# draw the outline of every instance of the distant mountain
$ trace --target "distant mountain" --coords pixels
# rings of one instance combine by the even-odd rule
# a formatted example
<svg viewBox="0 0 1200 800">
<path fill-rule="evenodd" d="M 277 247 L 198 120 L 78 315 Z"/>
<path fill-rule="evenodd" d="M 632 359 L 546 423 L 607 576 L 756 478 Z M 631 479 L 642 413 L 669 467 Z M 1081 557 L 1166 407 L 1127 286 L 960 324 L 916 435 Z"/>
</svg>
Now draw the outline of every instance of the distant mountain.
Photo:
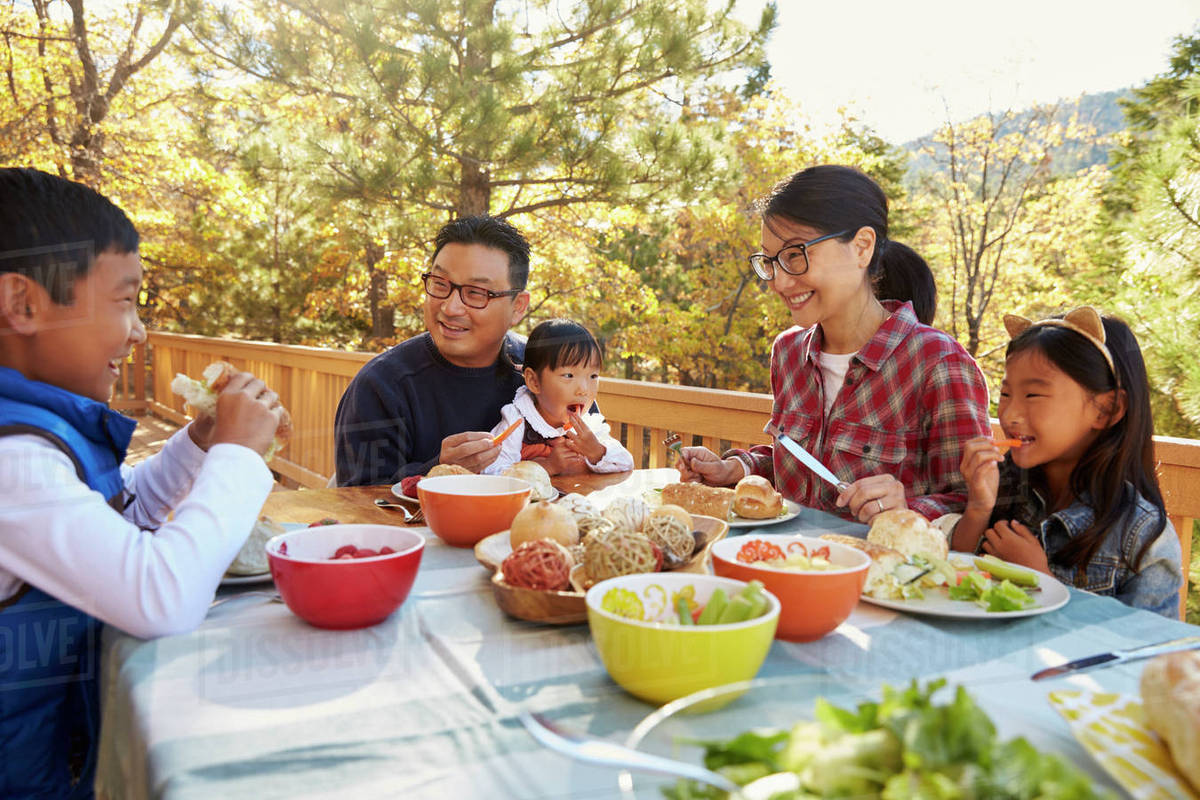
<svg viewBox="0 0 1200 800">
<path fill-rule="evenodd" d="M 1083 95 L 1076 101 L 1061 100 L 1057 118 L 1064 122 L 1077 110 L 1082 121 L 1093 126 L 1100 141 L 1091 143 L 1068 142 L 1052 151 L 1052 166 L 1055 174 L 1071 174 L 1095 164 L 1107 163 L 1111 143 L 1107 140 L 1109 135 L 1123 130 L 1127 125 L 1119 101 L 1132 97 L 1132 89 L 1122 89 L 1107 92 Z M 909 178 L 936 168 L 932 158 L 922 150 L 932 140 L 933 132 L 927 135 L 900 145 L 900 149 L 910 154 L 908 173 Z M 1018 125 L 1027 120 L 1029 112 L 1022 112 L 1012 124 Z"/>
</svg>

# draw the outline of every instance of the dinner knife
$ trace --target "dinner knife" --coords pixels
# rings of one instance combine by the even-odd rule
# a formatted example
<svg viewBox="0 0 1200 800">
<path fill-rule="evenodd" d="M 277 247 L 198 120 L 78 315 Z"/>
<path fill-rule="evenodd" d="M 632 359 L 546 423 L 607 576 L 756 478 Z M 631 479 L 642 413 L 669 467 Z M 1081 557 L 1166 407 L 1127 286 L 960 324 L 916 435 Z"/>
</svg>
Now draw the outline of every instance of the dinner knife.
<svg viewBox="0 0 1200 800">
<path fill-rule="evenodd" d="M 1070 661 L 1062 665 L 1047 668 L 1034 673 L 1030 678 L 1035 681 L 1058 677 L 1072 673 L 1106 665 L 1113 665 L 1129 661 L 1148 658 L 1163 654 L 1191 649 L 1200 648 L 1200 636 L 1191 636 L 1125 650 L 1115 650 L 1111 652 L 1098 654 Z"/>
<path fill-rule="evenodd" d="M 845 482 L 841 481 L 834 473 L 821 462 L 809 453 L 785 433 L 780 433 L 775 436 L 779 443 L 813 472 L 818 476 L 835 486 L 841 491 L 845 491 L 850 486 Z"/>
</svg>

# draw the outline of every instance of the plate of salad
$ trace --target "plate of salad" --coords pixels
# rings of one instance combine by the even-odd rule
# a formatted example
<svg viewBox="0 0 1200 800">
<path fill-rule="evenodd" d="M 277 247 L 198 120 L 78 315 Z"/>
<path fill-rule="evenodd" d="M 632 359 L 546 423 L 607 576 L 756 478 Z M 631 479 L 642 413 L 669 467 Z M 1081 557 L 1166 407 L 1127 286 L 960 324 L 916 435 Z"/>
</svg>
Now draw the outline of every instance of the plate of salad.
<svg viewBox="0 0 1200 800">
<path fill-rule="evenodd" d="M 1064 606 L 1069 601 L 1069 591 L 1065 585 L 1051 576 L 997 559 L 993 556 L 978 556 L 969 553 L 951 552 L 946 560 L 914 558 L 896 569 L 907 571 L 900 575 L 899 588 L 891 597 L 863 594 L 861 600 L 879 606 L 908 613 L 953 618 L 982 619 L 1009 619 L 1048 613 Z M 907 581 L 909 572 L 917 578 Z"/>
<path fill-rule="evenodd" d="M 891 798 L 988 798 L 992 800 L 1088 800 L 1117 797 L 1116 786 L 1067 732 L 1030 730 L 1028 718 L 1013 707 L 1011 698 L 987 692 L 985 687 L 947 686 L 944 679 L 905 685 L 870 685 L 847 675 L 811 674 L 753 680 L 702 691 L 665 705 L 645 718 L 628 737 L 625 744 L 641 751 L 706 766 L 746 788 L 734 795 L 690 781 L 627 773 L 621 774 L 620 785 L 625 800 L 657 798 L 672 800 L 807 800 L 820 797 Z M 735 698 L 707 714 L 701 709 L 729 695 Z"/>
</svg>

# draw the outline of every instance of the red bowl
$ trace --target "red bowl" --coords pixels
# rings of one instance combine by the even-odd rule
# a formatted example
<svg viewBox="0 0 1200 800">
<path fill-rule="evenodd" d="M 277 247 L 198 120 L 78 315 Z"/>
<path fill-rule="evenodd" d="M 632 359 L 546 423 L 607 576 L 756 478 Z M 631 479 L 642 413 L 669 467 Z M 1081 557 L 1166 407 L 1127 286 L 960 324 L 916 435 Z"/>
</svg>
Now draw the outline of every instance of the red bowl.
<svg viewBox="0 0 1200 800">
<path fill-rule="evenodd" d="M 288 608 L 300 618 L 317 627 L 335 629 L 349 629 L 367 627 L 383 621 L 405 601 L 417 574 L 426 540 L 419 533 L 402 527 L 372 524 L 341 524 L 311 527 L 288 532 L 271 538 L 265 547 L 273 580 Z M 377 550 L 387 545 L 397 552 L 373 557 L 333 560 L 333 553 L 346 544 Z"/>
<path fill-rule="evenodd" d="M 775 638 L 791 641 L 814 641 L 832 631 L 850 615 L 859 600 L 871 562 L 869 556 L 857 549 L 834 542 L 796 535 L 752 533 L 715 542 L 711 551 L 714 572 L 718 575 L 744 581 L 759 580 L 783 604 Z M 798 543 L 809 551 L 828 546 L 830 553 L 829 560 L 837 569 L 822 571 L 800 571 L 751 565 L 737 560 L 738 551 L 748 543 L 756 540 L 768 542 L 777 546 L 786 553 Z"/>
<path fill-rule="evenodd" d="M 505 476 L 489 475 L 448 475 L 422 479 L 416 487 L 428 527 L 447 544 L 458 547 L 471 547 L 487 536 L 510 528 L 513 517 L 527 505 L 532 487 L 527 481 Z"/>
</svg>

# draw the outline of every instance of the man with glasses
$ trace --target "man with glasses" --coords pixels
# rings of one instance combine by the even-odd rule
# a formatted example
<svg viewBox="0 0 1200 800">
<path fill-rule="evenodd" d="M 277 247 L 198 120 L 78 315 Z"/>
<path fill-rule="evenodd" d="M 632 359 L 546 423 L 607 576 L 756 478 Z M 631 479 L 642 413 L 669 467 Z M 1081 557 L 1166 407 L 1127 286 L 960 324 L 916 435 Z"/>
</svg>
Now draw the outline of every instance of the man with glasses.
<svg viewBox="0 0 1200 800">
<path fill-rule="evenodd" d="M 421 276 L 425 288 L 424 317 L 426 332 L 403 342 L 370 361 L 354 378 L 339 402 L 335 423 L 336 464 L 338 485 L 392 484 L 407 476 L 424 474 L 436 464 L 456 464 L 477 473 L 494 461 L 501 451 L 488 434 L 524 380 L 513 363 L 523 361 L 524 339 L 509 330 L 528 310 L 529 244 L 519 231 L 503 220 L 487 215 L 452 220 L 438 232 L 429 270 Z"/>
</svg>

